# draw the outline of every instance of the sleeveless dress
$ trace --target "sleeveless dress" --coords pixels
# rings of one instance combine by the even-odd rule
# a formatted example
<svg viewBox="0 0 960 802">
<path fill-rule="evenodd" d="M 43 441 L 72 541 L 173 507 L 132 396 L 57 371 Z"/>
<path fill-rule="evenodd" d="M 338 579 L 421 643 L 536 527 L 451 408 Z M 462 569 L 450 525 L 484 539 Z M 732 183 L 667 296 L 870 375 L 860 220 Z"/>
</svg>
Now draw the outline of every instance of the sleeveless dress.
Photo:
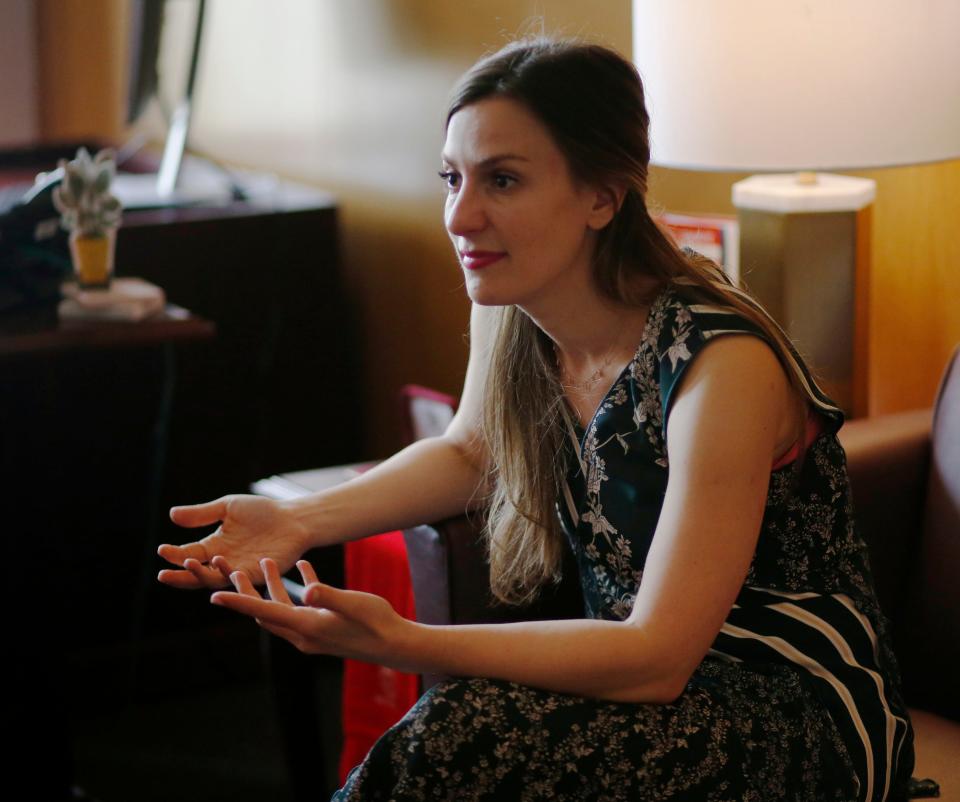
<svg viewBox="0 0 960 802">
<path fill-rule="evenodd" d="M 795 352 L 791 366 L 813 390 L 819 433 L 799 459 L 773 470 L 758 544 L 742 590 L 710 650 L 680 696 L 670 704 L 623 703 L 574 696 L 498 680 L 453 678 L 432 688 L 373 747 L 364 762 L 352 772 L 334 800 L 754 800 L 836 800 L 870 802 L 899 798 L 913 768 L 913 736 L 887 631 L 872 587 L 865 545 L 854 530 L 844 453 L 835 436 L 844 416 L 818 389 Z M 567 479 L 557 504 L 562 527 L 578 562 L 586 617 L 623 621 L 632 609 L 670 474 L 665 435 L 672 397 L 686 368 L 714 336 L 764 334 L 742 317 L 696 301 L 677 283 L 662 291 L 652 305 L 639 349 L 607 394 L 584 432 L 568 416 Z"/>
</svg>

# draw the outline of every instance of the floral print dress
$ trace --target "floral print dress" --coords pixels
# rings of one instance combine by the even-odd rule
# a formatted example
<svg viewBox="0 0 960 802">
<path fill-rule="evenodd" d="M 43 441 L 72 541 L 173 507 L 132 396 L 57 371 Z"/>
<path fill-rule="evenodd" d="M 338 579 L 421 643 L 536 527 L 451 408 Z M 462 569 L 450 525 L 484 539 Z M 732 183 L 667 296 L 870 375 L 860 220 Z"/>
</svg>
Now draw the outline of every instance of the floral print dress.
<svg viewBox="0 0 960 802">
<path fill-rule="evenodd" d="M 796 353 L 788 368 L 809 385 L 817 402 L 810 407 L 820 431 L 801 458 L 773 470 L 758 545 L 744 585 L 712 648 L 677 699 L 669 704 L 622 703 L 579 697 L 497 680 L 453 679 L 433 687 L 380 739 L 334 800 L 744 800 L 836 800 L 870 802 L 898 798 L 913 766 L 913 739 L 884 620 L 872 587 L 864 543 L 854 531 L 844 453 L 835 436 L 843 414 L 818 390 Z M 673 394 L 685 369 L 713 337 L 727 335 L 764 336 L 752 323 L 723 309 L 696 302 L 677 284 L 664 289 L 653 303 L 638 351 L 604 398 L 584 432 L 568 417 L 568 474 L 558 502 L 558 514 L 579 567 L 586 617 L 623 621 L 631 611 L 660 512 L 669 473 L 665 434 Z"/>
</svg>

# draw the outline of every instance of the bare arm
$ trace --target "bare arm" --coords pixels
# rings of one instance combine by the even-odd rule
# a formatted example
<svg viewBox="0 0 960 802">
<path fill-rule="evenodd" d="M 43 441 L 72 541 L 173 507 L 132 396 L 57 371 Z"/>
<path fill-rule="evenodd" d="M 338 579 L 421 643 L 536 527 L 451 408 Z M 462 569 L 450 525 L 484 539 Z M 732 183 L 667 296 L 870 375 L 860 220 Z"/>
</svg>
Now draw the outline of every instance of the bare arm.
<svg viewBox="0 0 960 802">
<path fill-rule="evenodd" d="M 771 350 L 754 338 L 730 337 L 711 343 L 688 370 L 669 419 L 670 478 L 663 508 L 634 608 L 626 622 L 579 620 L 492 625 L 430 626 L 403 621 L 378 597 L 312 584 L 307 601 L 319 610 L 295 609 L 258 599 L 240 582 L 241 594 L 215 594 L 214 601 L 268 621 L 302 650 L 344 654 L 412 671 L 499 678 L 568 693 L 616 700 L 662 702 L 676 698 L 712 643 L 744 580 L 758 537 L 772 462 L 777 452 L 779 433 L 788 428 L 795 409 L 785 375 Z"/>
<path fill-rule="evenodd" d="M 487 459 L 480 431 L 483 388 L 486 382 L 491 316 L 490 309 L 474 306 L 471 315 L 471 348 L 463 393 L 456 415 L 443 436 L 425 439 L 413 444 L 371 470 L 345 484 L 321 493 L 290 501 L 286 505 L 314 536 L 316 545 L 341 542 L 388 530 L 405 528 L 462 514 L 468 509 L 482 503 L 482 483 Z"/>
<path fill-rule="evenodd" d="M 246 571 L 258 584 L 263 578 L 257 561 L 264 556 L 274 559 L 284 572 L 308 548 L 343 542 L 379 532 L 415 525 L 460 514 L 481 501 L 486 455 L 480 431 L 483 386 L 486 380 L 491 310 L 475 306 L 471 316 L 471 348 L 463 395 L 458 411 L 444 435 L 415 443 L 368 472 L 340 486 L 298 499 L 280 502 L 260 497 L 240 495 L 229 496 L 204 504 L 172 508 L 170 517 L 180 526 L 197 527 L 220 524 L 216 531 L 199 541 L 178 546 L 164 544 L 158 551 L 164 559 L 187 570 L 161 570 L 159 581 L 181 588 L 224 587 L 232 570 Z"/>
</svg>

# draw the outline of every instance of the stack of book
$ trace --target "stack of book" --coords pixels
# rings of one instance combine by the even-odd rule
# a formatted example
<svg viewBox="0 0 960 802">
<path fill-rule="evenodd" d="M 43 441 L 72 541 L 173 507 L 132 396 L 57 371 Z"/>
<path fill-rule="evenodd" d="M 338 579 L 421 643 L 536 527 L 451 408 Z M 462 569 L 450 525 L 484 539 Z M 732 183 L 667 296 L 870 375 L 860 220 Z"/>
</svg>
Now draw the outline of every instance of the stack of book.
<svg viewBox="0 0 960 802">
<path fill-rule="evenodd" d="M 162 311 L 166 303 L 165 292 L 159 287 L 140 278 L 119 278 L 113 280 L 109 288 L 103 289 L 81 289 L 76 283 L 68 282 L 62 286 L 63 300 L 59 303 L 58 311 L 60 319 L 83 320 L 109 320 L 135 322 L 143 320 Z"/>
</svg>

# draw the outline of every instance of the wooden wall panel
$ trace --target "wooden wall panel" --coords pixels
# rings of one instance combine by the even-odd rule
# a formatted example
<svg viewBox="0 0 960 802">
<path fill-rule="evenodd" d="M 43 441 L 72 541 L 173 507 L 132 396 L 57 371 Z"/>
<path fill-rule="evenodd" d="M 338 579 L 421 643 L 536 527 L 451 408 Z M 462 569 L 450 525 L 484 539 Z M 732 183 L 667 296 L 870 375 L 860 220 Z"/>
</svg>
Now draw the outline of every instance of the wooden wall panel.
<svg viewBox="0 0 960 802">
<path fill-rule="evenodd" d="M 126 98 L 126 38 L 128 3 L 123 0 L 36 0 L 37 28 L 39 137 L 45 141 L 59 141 L 88 137 L 113 139 L 121 135 Z"/>
<path fill-rule="evenodd" d="M 852 415 L 859 417 L 869 416 L 871 410 L 870 391 L 870 338 L 872 317 L 870 301 L 872 278 L 873 204 L 857 212 L 854 281 L 855 292 L 854 301 L 853 382 L 852 391 Z"/>
<path fill-rule="evenodd" d="M 960 161 L 956 161 L 859 173 L 878 181 L 878 195 L 874 211 L 873 255 L 870 300 L 870 409 L 873 414 L 927 406 L 932 402 L 945 363 L 960 340 Z"/>
</svg>

